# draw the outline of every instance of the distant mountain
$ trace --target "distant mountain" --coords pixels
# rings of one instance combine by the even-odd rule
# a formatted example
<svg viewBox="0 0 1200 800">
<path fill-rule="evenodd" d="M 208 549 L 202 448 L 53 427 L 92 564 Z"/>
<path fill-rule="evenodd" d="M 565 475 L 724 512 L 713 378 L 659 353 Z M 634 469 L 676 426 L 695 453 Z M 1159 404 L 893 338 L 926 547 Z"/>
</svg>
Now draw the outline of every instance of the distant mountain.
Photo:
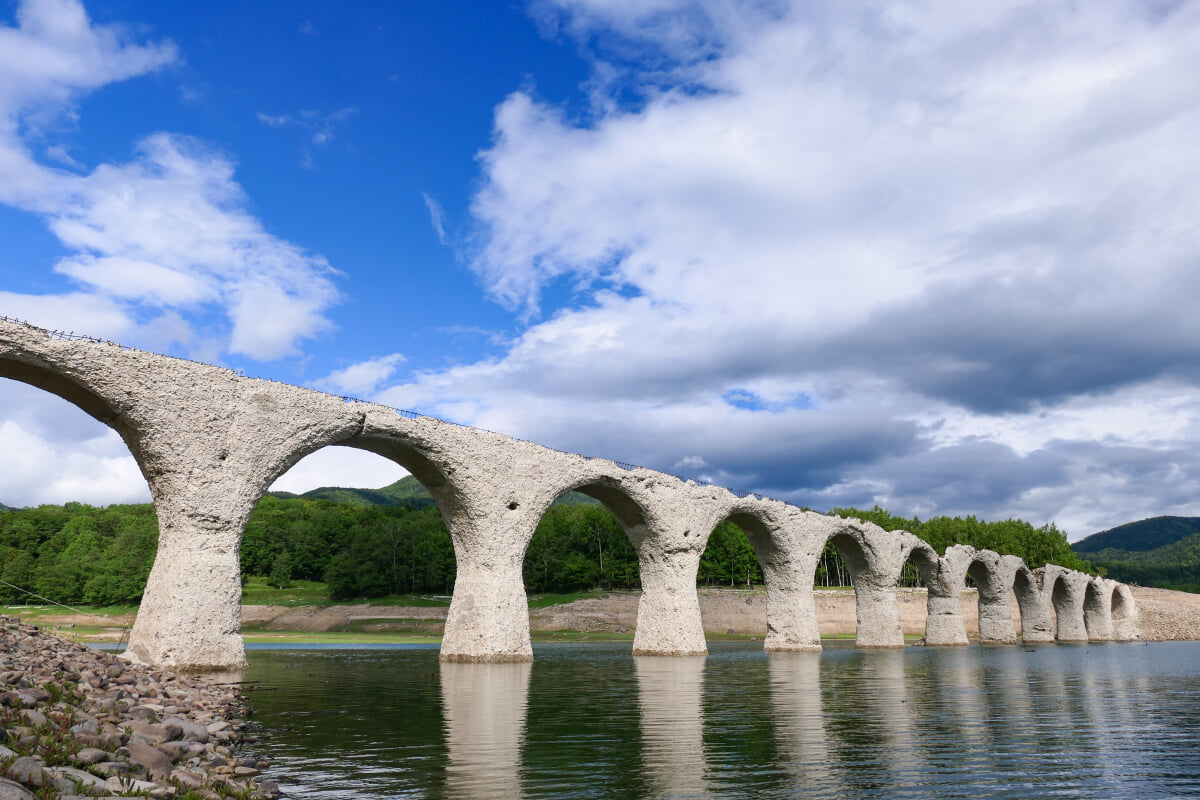
<svg viewBox="0 0 1200 800">
<path fill-rule="evenodd" d="M 301 498 L 325 500 L 336 503 L 346 503 L 362 507 L 373 506 L 397 506 L 408 505 L 418 509 L 433 504 L 432 498 L 422 484 L 414 477 L 410 475 L 390 485 L 377 489 L 367 489 L 336 487 L 321 487 L 298 495 L 287 492 L 271 492 L 273 496 L 283 499 Z"/>
<path fill-rule="evenodd" d="M 1094 534 L 1072 545 L 1075 552 L 1098 568 L 1104 568 L 1108 576 L 1117 580 L 1149 586 L 1200 592 L 1200 517 L 1182 517 L 1162 516 L 1122 525 L 1112 529 Z"/>
<path fill-rule="evenodd" d="M 399 506 L 406 505 L 419 509 L 434 503 L 432 497 L 422 484 L 414 477 L 409 475 L 394 483 L 379 489 L 366 489 L 335 487 L 321 487 L 298 495 L 287 492 L 271 492 L 270 495 L 283 499 L 301 498 L 325 500 L 336 503 L 344 503 L 360 506 Z M 557 503 L 566 505 L 589 504 L 597 504 L 595 499 L 577 492 L 571 492 L 558 499 Z"/>
<path fill-rule="evenodd" d="M 1110 549 L 1132 552 L 1143 552 L 1158 549 L 1193 535 L 1200 533 L 1200 517 L 1161 516 L 1125 524 L 1090 536 L 1073 544 L 1072 548 L 1081 555 L 1095 553 Z"/>
</svg>

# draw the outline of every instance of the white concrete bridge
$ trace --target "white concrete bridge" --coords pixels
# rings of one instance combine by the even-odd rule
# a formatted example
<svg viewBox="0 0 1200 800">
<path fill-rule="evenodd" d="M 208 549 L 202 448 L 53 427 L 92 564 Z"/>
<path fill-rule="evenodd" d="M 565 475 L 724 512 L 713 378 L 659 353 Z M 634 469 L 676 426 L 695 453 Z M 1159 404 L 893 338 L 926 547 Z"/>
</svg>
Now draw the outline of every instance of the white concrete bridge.
<svg viewBox="0 0 1200 800">
<path fill-rule="evenodd" d="M 450 532 L 457 560 L 457 577 L 441 650 L 442 661 L 531 661 L 532 655 L 521 563 L 540 517 L 558 497 L 573 490 L 592 496 L 614 513 L 637 551 L 643 588 L 633 649 L 636 655 L 693 655 L 706 653 L 696 586 L 698 562 L 713 528 L 728 519 L 745 531 L 762 566 L 767 591 L 767 651 L 820 650 L 813 594 L 814 575 L 825 544 L 832 541 L 849 567 L 857 598 L 857 644 L 864 647 L 903 647 L 895 589 L 905 563 L 913 562 L 929 588 L 926 642 L 931 645 L 967 644 L 959 601 L 969 575 L 978 588 L 980 641 L 987 643 L 1016 642 L 1010 602 L 1017 600 L 1024 642 L 1129 640 L 1138 636 L 1136 608 L 1128 586 L 1050 565 L 1033 570 L 1018 558 L 956 545 L 942 555 L 907 531 L 888 532 L 870 523 L 807 512 L 786 503 L 680 479 L 657 471 L 566 453 L 494 433 L 271 381 L 248 378 L 232 370 L 50 331 L 0 317 L 0 376 L 40 387 L 74 404 L 120 433 L 148 482 L 160 521 L 158 551 L 127 651 L 129 658 L 149 664 L 189 669 L 234 668 L 246 663 L 240 629 L 239 545 L 250 512 L 272 483 L 305 456 L 327 446 L 352 446 L 382 455 L 410 471 L 431 492 Z"/>
</svg>

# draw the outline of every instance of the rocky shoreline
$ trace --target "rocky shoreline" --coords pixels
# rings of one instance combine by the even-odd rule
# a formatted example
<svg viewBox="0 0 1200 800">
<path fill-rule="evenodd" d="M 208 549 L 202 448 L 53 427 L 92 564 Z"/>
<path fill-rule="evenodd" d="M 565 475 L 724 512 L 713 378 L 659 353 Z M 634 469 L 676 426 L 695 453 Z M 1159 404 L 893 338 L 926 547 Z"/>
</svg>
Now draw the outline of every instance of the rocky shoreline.
<svg viewBox="0 0 1200 800">
<path fill-rule="evenodd" d="M 243 746 L 257 740 L 238 687 L 202 677 L 180 675 L 130 664 L 111 654 L 91 649 L 12 618 L 0 616 L 0 800 L 45 800 L 96 797 L 144 796 L 182 800 L 215 800 L 222 797 L 255 800 L 278 797 L 278 789 L 271 781 L 256 782 L 264 764 L 242 753 Z"/>
</svg>

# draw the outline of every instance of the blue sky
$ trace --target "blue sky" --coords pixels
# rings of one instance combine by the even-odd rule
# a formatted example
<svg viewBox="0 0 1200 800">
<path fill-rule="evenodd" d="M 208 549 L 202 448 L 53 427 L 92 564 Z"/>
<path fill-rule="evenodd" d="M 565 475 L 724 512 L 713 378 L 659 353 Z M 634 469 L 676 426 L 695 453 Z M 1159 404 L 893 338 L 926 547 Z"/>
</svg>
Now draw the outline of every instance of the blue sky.
<svg viewBox="0 0 1200 800">
<path fill-rule="evenodd" d="M 0 313 L 324 390 L 358 395 L 572 450 L 645 464 L 818 507 L 879 504 L 902 514 L 964 513 L 1057 522 L 1075 537 L 1146 515 L 1200 513 L 1198 256 L 1200 11 L 1195 3 L 790 3 L 783 0 L 536 0 L 525 2 L 185 4 L 0 0 Z M 145 499 L 146 487 L 118 437 L 55 398 L 0 381 L 0 446 L 14 465 L 0 480 L 0 502 L 14 505 L 75 499 L 99 503 Z M 300 463 L 279 485 L 296 491 L 323 484 L 382 485 L 400 473 L 375 457 L 330 449 Z"/>
</svg>

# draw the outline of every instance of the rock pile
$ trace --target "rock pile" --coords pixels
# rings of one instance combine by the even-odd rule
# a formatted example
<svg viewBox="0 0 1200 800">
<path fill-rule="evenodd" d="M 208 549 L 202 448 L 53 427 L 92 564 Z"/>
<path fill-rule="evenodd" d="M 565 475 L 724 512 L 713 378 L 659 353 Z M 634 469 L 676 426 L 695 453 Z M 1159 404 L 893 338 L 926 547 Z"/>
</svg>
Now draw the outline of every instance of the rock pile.
<svg viewBox="0 0 1200 800">
<path fill-rule="evenodd" d="M 245 705 L 235 688 L 198 677 L 183 676 L 137 666 L 0 615 L 0 800 L 17 800 L 132 795 L 181 800 L 211 800 L 229 797 L 245 800 L 278 797 L 278 788 L 271 782 L 254 783 L 264 765 L 240 753 L 240 746 L 256 739 L 244 717 Z"/>
</svg>

